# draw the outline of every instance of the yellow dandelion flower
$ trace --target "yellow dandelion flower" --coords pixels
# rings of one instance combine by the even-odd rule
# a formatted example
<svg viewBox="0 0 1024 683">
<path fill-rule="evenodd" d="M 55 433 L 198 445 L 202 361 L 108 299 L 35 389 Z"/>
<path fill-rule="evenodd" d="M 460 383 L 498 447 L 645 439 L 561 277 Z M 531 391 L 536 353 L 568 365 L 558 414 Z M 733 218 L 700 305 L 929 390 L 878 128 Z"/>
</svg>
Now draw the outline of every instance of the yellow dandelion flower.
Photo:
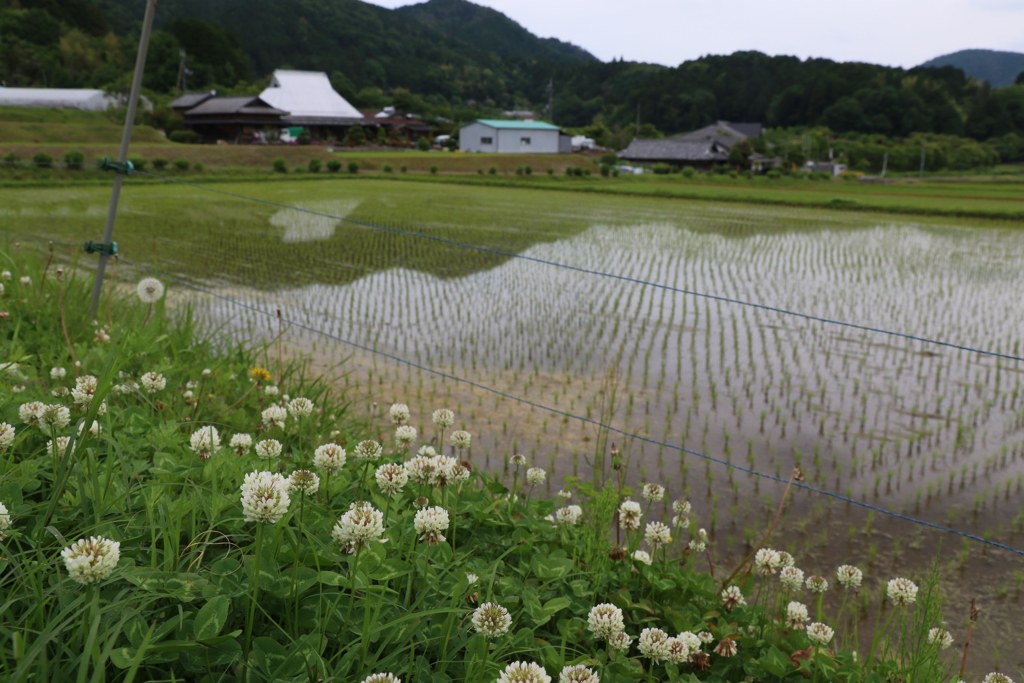
<svg viewBox="0 0 1024 683">
<path fill-rule="evenodd" d="M 251 378 L 255 380 L 265 382 L 271 380 L 271 375 L 269 371 L 261 367 L 253 367 L 249 372 Z"/>
</svg>

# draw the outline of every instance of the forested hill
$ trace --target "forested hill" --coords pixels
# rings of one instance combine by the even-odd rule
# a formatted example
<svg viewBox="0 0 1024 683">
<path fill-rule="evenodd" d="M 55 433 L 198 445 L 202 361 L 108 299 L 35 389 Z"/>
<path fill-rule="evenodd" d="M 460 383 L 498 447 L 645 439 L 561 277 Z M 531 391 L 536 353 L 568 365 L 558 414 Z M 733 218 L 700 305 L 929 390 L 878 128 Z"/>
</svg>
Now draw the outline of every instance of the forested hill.
<svg viewBox="0 0 1024 683">
<path fill-rule="evenodd" d="M 570 44 L 536 37 L 504 15 L 462 0 L 434 0 L 394 11 L 357 0 L 160 0 L 144 85 L 157 100 L 168 101 L 176 88 L 181 48 L 187 52 L 188 90 L 216 88 L 220 93 L 259 93 L 275 67 L 327 71 L 336 89 L 357 106 L 368 109 L 391 103 L 404 110 L 458 122 L 514 108 L 544 110 L 548 83 L 554 80 L 554 123 L 571 128 L 600 124 L 622 145 L 634 134 L 638 115 L 650 135 L 686 132 L 717 120 L 758 121 L 771 127 L 827 126 L 830 130 L 902 137 L 914 133 L 967 135 L 980 140 L 1017 136 L 1006 144 L 1024 149 L 1024 85 L 995 89 L 971 79 L 955 67 L 900 69 L 864 63 L 847 63 L 745 52 L 700 58 L 671 67 L 622 61 L 602 62 Z M 144 2 L 140 0 L 0 0 L 0 80 L 11 86 L 92 87 L 127 89 Z"/>
<path fill-rule="evenodd" d="M 967 75 L 979 81 L 987 81 L 992 87 L 1001 88 L 1012 84 L 1019 78 L 1023 79 L 1020 84 L 1024 84 L 1024 53 L 978 49 L 968 49 L 937 57 L 924 63 L 921 67 L 939 67 L 950 66 L 960 69 Z"/>
<path fill-rule="evenodd" d="M 397 8 L 396 13 L 413 18 L 451 37 L 457 38 L 482 50 L 491 51 L 503 57 L 525 60 L 547 60 L 555 62 L 591 62 L 598 61 L 594 56 L 582 48 L 554 38 L 539 38 L 499 11 L 464 0 L 429 0 L 425 2 Z"/>
</svg>

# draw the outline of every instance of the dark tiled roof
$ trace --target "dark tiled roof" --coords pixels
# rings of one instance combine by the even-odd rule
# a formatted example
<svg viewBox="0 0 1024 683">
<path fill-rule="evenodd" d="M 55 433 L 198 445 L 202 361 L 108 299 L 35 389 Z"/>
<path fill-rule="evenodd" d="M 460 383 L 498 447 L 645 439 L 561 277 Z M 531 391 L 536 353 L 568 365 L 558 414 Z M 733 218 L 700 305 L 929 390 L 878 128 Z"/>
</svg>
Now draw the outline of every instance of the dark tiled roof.
<svg viewBox="0 0 1024 683">
<path fill-rule="evenodd" d="M 758 123 L 728 123 L 729 127 L 743 134 L 747 137 L 760 137 L 763 130 L 762 124 Z"/>
<path fill-rule="evenodd" d="M 243 96 L 239 97 L 213 97 L 186 112 L 187 117 L 234 114 L 277 116 L 287 116 L 289 112 L 276 109 L 262 101 L 259 97 L 251 96 Z"/>
<path fill-rule="evenodd" d="M 204 92 L 200 93 L 186 93 L 171 102 L 169 106 L 173 109 L 190 109 L 215 96 L 215 92 Z"/>
<path fill-rule="evenodd" d="M 310 126 L 315 125 L 334 126 L 338 126 L 367 123 L 366 119 L 358 118 L 333 117 L 315 116 L 289 116 L 284 117 L 283 122 L 288 125 L 299 126 Z"/>
<path fill-rule="evenodd" d="M 758 123 L 749 123 L 737 124 L 724 121 L 717 121 L 716 123 L 709 125 L 692 132 L 677 136 L 672 139 L 685 140 L 712 140 L 731 148 L 734 143 L 749 137 L 760 137 L 762 126 Z"/>
<path fill-rule="evenodd" d="M 619 158 L 636 161 L 691 162 L 706 162 L 725 161 L 728 157 L 727 149 L 723 149 L 719 144 L 712 140 L 684 140 L 677 138 L 668 139 L 634 139 L 626 149 L 618 153 Z"/>
</svg>

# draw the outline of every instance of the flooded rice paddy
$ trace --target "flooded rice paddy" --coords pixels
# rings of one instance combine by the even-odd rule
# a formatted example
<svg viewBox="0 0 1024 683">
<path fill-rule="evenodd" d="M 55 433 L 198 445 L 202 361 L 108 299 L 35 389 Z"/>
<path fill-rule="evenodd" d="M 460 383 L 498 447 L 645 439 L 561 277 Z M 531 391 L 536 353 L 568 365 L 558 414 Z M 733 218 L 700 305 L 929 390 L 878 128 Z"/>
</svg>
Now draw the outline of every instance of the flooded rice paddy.
<svg viewBox="0 0 1024 683">
<path fill-rule="evenodd" d="M 715 542 L 715 560 L 727 566 L 764 534 L 785 486 L 679 451 L 679 447 L 783 479 L 799 466 L 810 486 L 1014 547 L 1024 547 L 1024 363 L 670 291 L 653 283 L 1019 356 L 1024 323 L 1024 233 L 1018 226 L 913 220 L 891 216 L 360 180 L 214 186 L 397 231 L 176 187 L 126 187 L 116 233 L 123 255 L 218 294 L 190 294 L 199 310 L 243 338 L 273 340 L 280 308 L 288 350 L 332 371 L 354 399 L 353 409 L 373 418 L 386 438 L 386 408 L 394 401 L 409 403 L 422 436 L 431 437 L 430 411 L 447 405 L 475 438 L 471 455 L 476 465 L 501 472 L 514 452 L 549 470 L 552 493 L 568 476 L 588 480 L 612 477 L 610 450 L 621 450 L 628 484 L 654 481 L 668 486 L 671 498 L 687 497 Z M 920 578 L 936 560 L 944 576 L 950 629 L 962 644 L 970 598 L 977 597 L 982 610 L 967 670 L 983 673 L 998 665 L 1009 672 L 1024 665 L 1024 625 L 1019 615 L 1024 557 L 808 491 L 796 491 L 770 544 L 793 553 L 803 568 L 829 575 L 838 563 L 866 568 L 868 593 L 900 573 Z M 0 226 L 12 233 L 80 243 L 100 232 L 108 194 L 100 189 L 0 191 Z M 527 403 L 398 362 L 396 358 L 531 402 Z M 543 407 L 591 419 L 647 440 L 626 437 Z M 543 264 L 542 260 L 643 281 L 649 285 Z M 467 250 L 449 239 L 492 250 Z"/>
</svg>

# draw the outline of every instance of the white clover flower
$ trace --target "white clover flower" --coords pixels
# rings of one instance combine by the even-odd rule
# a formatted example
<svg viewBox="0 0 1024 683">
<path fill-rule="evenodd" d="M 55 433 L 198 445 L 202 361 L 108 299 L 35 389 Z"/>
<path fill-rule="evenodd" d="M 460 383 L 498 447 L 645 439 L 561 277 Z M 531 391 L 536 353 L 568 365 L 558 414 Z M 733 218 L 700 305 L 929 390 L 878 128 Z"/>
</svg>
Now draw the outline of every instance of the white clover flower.
<svg viewBox="0 0 1024 683">
<path fill-rule="evenodd" d="M 340 446 L 333 443 L 328 443 L 318 447 L 315 451 L 313 463 L 316 468 L 328 475 L 335 475 L 343 468 L 347 460 L 346 451 Z"/>
<path fill-rule="evenodd" d="M 451 468 L 450 483 L 459 486 L 465 483 L 470 478 L 471 472 L 468 468 L 460 463 L 458 463 Z"/>
<path fill-rule="evenodd" d="M 53 440 L 48 440 L 47 445 L 47 452 L 55 457 L 62 458 L 65 454 L 67 448 L 70 442 L 70 437 L 58 437 L 56 441 L 56 446 L 54 446 Z"/>
<path fill-rule="evenodd" d="M 373 542 L 386 542 L 387 539 L 380 539 L 384 532 L 383 519 L 383 513 L 375 508 L 368 502 L 352 502 L 349 510 L 341 516 L 332 531 L 332 536 L 345 552 L 355 553 L 358 548 L 366 546 Z"/>
<path fill-rule="evenodd" d="M 993 672 L 986 675 L 983 679 L 982 683 L 1014 683 L 1011 678 L 1004 674 L 996 672 Z"/>
<path fill-rule="evenodd" d="M 451 457 L 442 455 L 432 459 L 433 468 L 430 474 L 430 482 L 433 486 L 441 488 L 449 485 L 455 483 L 456 473 L 456 468 L 460 466 L 457 460 Z"/>
<path fill-rule="evenodd" d="M 810 624 L 807 628 L 807 635 L 810 640 L 821 645 L 827 645 L 832 639 L 834 635 L 833 629 L 822 623 L 816 622 Z"/>
<path fill-rule="evenodd" d="M 276 427 L 281 428 L 285 427 L 285 422 L 287 418 L 287 410 L 283 406 L 277 405 L 272 405 L 261 411 L 261 423 L 268 429 Z"/>
<path fill-rule="evenodd" d="M 714 652 L 720 656 L 725 657 L 731 657 L 736 655 L 738 649 L 735 641 L 729 638 L 727 638 L 720 641 L 718 645 L 715 647 Z"/>
<path fill-rule="evenodd" d="M 416 456 L 403 464 L 406 470 L 409 478 L 417 485 L 422 485 L 429 484 L 432 480 L 432 476 L 436 467 L 435 458 L 424 456 Z"/>
<path fill-rule="evenodd" d="M 826 592 L 828 588 L 828 581 L 822 577 L 817 575 L 807 578 L 806 585 L 811 592 L 820 594 Z"/>
<path fill-rule="evenodd" d="M 419 449 L 416 454 L 419 456 L 429 457 L 432 458 L 438 455 L 437 451 L 429 444 L 423 444 Z"/>
<path fill-rule="evenodd" d="M 899 606 L 907 606 L 913 604 L 916 600 L 918 590 L 918 586 L 908 579 L 902 578 L 896 578 L 888 582 L 887 589 L 887 595 L 894 605 Z"/>
<path fill-rule="evenodd" d="M 497 679 L 496 683 L 551 683 L 551 677 L 546 674 L 545 670 L 534 662 L 516 661 L 508 665 Z"/>
<path fill-rule="evenodd" d="M 0 540 L 3 540 L 6 536 L 5 532 L 11 527 L 11 517 L 8 510 L 4 504 L 0 501 Z"/>
<path fill-rule="evenodd" d="M 566 501 L 572 498 L 572 494 L 571 491 L 565 489 L 561 489 L 557 492 L 557 496 L 563 500 Z"/>
<path fill-rule="evenodd" d="M 119 543 L 102 537 L 91 537 L 87 539 L 80 539 L 70 546 L 62 550 L 61 554 L 68 572 L 72 579 L 84 585 L 90 584 L 102 581 L 110 575 L 116 567 L 120 556 Z"/>
<path fill-rule="evenodd" d="M 287 480 L 281 475 L 270 472 L 253 471 L 245 476 L 244 484 L 240 487 L 242 492 L 241 499 L 245 521 L 252 522 L 275 524 L 282 519 L 287 512 L 290 502 Z"/>
<path fill-rule="evenodd" d="M 152 304 L 159 300 L 163 297 L 165 289 L 163 283 L 154 278 L 148 277 L 139 281 L 136 291 L 138 296 L 142 303 L 147 304 Z"/>
<path fill-rule="evenodd" d="M 443 508 L 436 506 L 418 510 L 414 518 L 414 528 L 417 534 L 420 534 L 420 540 L 430 544 L 436 544 L 446 541 L 443 533 L 448 527 L 450 522 L 448 512 Z"/>
<path fill-rule="evenodd" d="M 30 286 L 32 282 L 31 277 L 27 276 L 22 276 L 19 280 L 20 285 L 25 286 Z"/>
<path fill-rule="evenodd" d="M 209 368 L 204 368 L 201 372 L 201 376 L 204 378 L 209 378 L 212 374 L 212 370 Z"/>
<path fill-rule="evenodd" d="M 229 444 L 235 455 L 240 457 L 246 455 L 253 444 L 253 439 L 251 435 L 243 433 L 238 433 L 231 437 Z"/>
<path fill-rule="evenodd" d="M 626 530 L 636 530 L 640 528 L 642 511 L 640 504 L 634 501 L 627 499 L 621 503 L 619 510 L 619 523 L 622 528 Z"/>
<path fill-rule="evenodd" d="M 25 385 L 22 385 L 18 384 L 20 385 L 15 385 L 11 387 L 12 394 L 13 393 L 20 393 L 24 392 L 26 388 Z"/>
<path fill-rule="evenodd" d="M 444 430 L 452 426 L 455 418 L 453 411 L 446 408 L 442 408 L 434 411 L 432 415 L 433 423 L 440 429 Z"/>
<path fill-rule="evenodd" d="M 46 406 L 41 402 L 36 401 L 23 404 L 19 407 L 19 418 L 24 422 L 31 425 L 35 425 L 39 424 L 39 418 L 42 411 Z"/>
<path fill-rule="evenodd" d="M 782 563 L 782 559 L 780 555 L 777 551 L 767 548 L 761 548 L 756 552 L 754 562 L 760 574 L 765 575 L 773 575 L 780 567 Z"/>
<path fill-rule="evenodd" d="M 506 608 L 494 603 L 484 603 L 474 610 L 471 620 L 474 629 L 488 639 L 497 638 L 507 633 L 511 626 L 512 619 Z"/>
<path fill-rule="evenodd" d="M 143 374 L 140 378 L 140 382 L 147 391 L 148 393 L 152 394 L 164 389 L 166 385 L 166 378 L 161 374 L 153 371 Z"/>
<path fill-rule="evenodd" d="M 472 437 L 470 433 L 464 430 L 459 430 L 452 432 L 450 439 L 451 445 L 457 449 L 462 450 L 470 448 L 472 441 Z"/>
<path fill-rule="evenodd" d="M 410 418 L 410 411 L 408 405 L 403 403 L 396 403 L 391 406 L 389 410 L 390 418 L 395 425 L 404 425 Z"/>
<path fill-rule="evenodd" d="M 98 421 L 94 420 L 88 430 L 88 433 L 93 436 L 97 436 L 102 430 L 100 425 Z M 77 432 L 79 438 L 85 430 L 85 424 L 83 421 L 78 427 Z"/>
<path fill-rule="evenodd" d="M 274 385 L 266 385 L 264 388 L 264 394 L 267 396 L 276 396 L 280 394 L 278 386 Z"/>
<path fill-rule="evenodd" d="M 311 497 L 315 495 L 319 488 L 320 480 L 316 474 L 308 470 L 294 470 L 287 480 L 289 491 L 297 491 Z"/>
<path fill-rule="evenodd" d="M 63 429 L 70 424 L 70 413 L 69 409 L 62 405 L 56 404 L 51 405 L 46 405 L 38 414 L 38 419 L 40 427 L 57 429 L 58 430 Z"/>
<path fill-rule="evenodd" d="M 559 678 L 559 683 L 600 683 L 600 680 L 596 672 L 582 665 L 574 665 L 572 666 L 565 666 L 560 673 Z"/>
<path fill-rule="evenodd" d="M 660 485 L 652 483 L 648 483 L 643 486 L 642 495 L 644 499 L 653 502 L 658 502 L 664 499 L 665 493 L 665 488 Z"/>
<path fill-rule="evenodd" d="M 94 335 L 94 342 L 103 343 L 109 343 L 111 338 L 104 328 L 97 328 Z"/>
<path fill-rule="evenodd" d="M 516 466 L 516 467 L 525 466 L 527 462 L 526 458 L 521 454 L 514 454 L 509 458 L 510 463 Z"/>
<path fill-rule="evenodd" d="M 790 602 L 787 607 L 787 613 L 786 622 L 788 627 L 797 630 L 803 630 L 806 624 L 809 620 L 808 610 L 805 604 L 797 602 Z"/>
<path fill-rule="evenodd" d="M 644 628 L 641 633 L 638 640 L 638 648 L 642 654 L 657 661 L 663 659 L 667 655 L 669 646 L 669 635 L 662 630 L 657 628 Z"/>
<path fill-rule="evenodd" d="M 730 585 L 721 592 L 721 596 L 723 601 L 723 606 L 729 611 L 739 606 L 745 605 L 746 602 L 739 587 L 732 585 Z"/>
<path fill-rule="evenodd" d="M 191 449 L 195 452 L 200 460 L 206 460 L 210 459 L 213 453 L 219 448 L 221 443 L 218 431 L 215 426 L 209 425 L 202 427 L 192 434 L 190 440 Z"/>
<path fill-rule="evenodd" d="M 649 553 L 643 550 L 637 550 L 632 554 L 633 559 L 644 564 L 648 565 L 652 565 L 652 559 Z"/>
<path fill-rule="evenodd" d="M 52 380 L 58 381 L 64 379 L 66 375 L 66 369 L 62 367 L 53 367 L 50 371 L 50 376 Z"/>
<path fill-rule="evenodd" d="M 16 431 L 14 427 L 8 423 L 4 422 L 0 422 L 0 453 L 4 452 L 12 445 L 16 435 Z"/>
<path fill-rule="evenodd" d="M 650 546 L 656 550 L 667 543 L 671 542 L 671 533 L 669 527 L 661 522 L 655 521 L 647 524 L 645 530 L 645 539 Z"/>
<path fill-rule="evenodd" d="M 623 631 L 619 631 L 607 639 L 608 646 L 616 650 L 628 651 L 634 638 Z"/>
<path fill-rule="evenodd" d="M 362 683 L 401 683 L 401 679 L 398 677 L 390 673 L 376 673 L 366 678 Z"/>
<path fill-rule="evenodd" d="M 802 589 L 804 580 L 804 572 L 796 567 L 786 567 L 781 570 L 779 577 L 780 582 L 787 590 L 794 591 L 798 591 Z"/>
<path fill-rule="evenodd" d="M 931 628 L 928 633 L 927 639 L 929 644 L 938 644 L 941 650 L 949 649 L 953 642 L 953 637 L 947 630 L 940 628 Z"/>
<path fill-rule="evenodd" d="M 607 640 L 624 629 L 624 620 L 622 610 L 611 603 L 604 603 L 592 607 L 588 615 L 588 628 L 596 638 Z"/>
<path fill-rule="evenodd" d="M 364 440 L 358 444 L 355 448 L 354 454 L 357 460 L 377 461 L 381 456 L 383 451 L 382 445 L 373 440 Z"/>
<path fill-rule="evenodd" d="M 0 273 L 0 278 L 4 281 L 9 281 L 12 279 L 12 275 L 11 271 L 7 270 L 5 270 Z"/>
<path fill-rule="evenodd" d="M 279 457 L 282 451 L 282 445 L 277 439 L 266 439 L 256 443 L 255 448 L 256 455 L 261 459 L 267 460 Z"/>
<path fill-rule="evenodd" d="M 779 567 L 782 568 L 794 566 L 796 564 L 795 559 L 791 554 L 785 551 L 777 551 L 780 559 Z"/>
<path fill-rule="evenodd" d="M 410 425 L 400 425 L 395 432 L 395 441 L 400 445 L 407 447 L 415 441 L 417 437 L 417 432 L 416 428 Z"/>
<path fill-rule="evenodd" d="M 394 495 L 402 492 L 404 486 L 408 483 L 409 475 L 405 467 L 399 464 L 385 464 L 376 469 L 375 479 L 381 491 L 384 495 Z"/>
<path fill-rule="evenodd" d="M 861 586 L 863 574 L 861 570 L 856 567 L 848 565 L 844 565 L 837 568 L 837 579 L 840 584 L 846 588 L 858 588 Z"/>
<path fill-rule="evenodd" d="M 533 486 L 542 485 L 546 479 L 546 471 L 542 468 L 534 467 L 528 469 L 526 473 L 526 481 Z"/>
<path fill-rule="evenodd" d="M 472 585 L 476 583 L 479 579 L 478 575 L 471 573 L 466 573 L 466 577 L 468 585 Z"/>
<path fill-rule="evenodd" d="M 313 402 L 306 398 L 302 397 L 298 397 L 291 400 L 288 405 L 288 410 L 295 418 L 304 418 L 311 415 L 315 407 Z"/>
<path fill-rule="evenodd" d="M 577 505 L 571 505 L 558 509 L 555 513 L 555 524 L 573 526 L 577 525 L 582 516 L 583 512 L 581 507 Z"/>
</svg>

